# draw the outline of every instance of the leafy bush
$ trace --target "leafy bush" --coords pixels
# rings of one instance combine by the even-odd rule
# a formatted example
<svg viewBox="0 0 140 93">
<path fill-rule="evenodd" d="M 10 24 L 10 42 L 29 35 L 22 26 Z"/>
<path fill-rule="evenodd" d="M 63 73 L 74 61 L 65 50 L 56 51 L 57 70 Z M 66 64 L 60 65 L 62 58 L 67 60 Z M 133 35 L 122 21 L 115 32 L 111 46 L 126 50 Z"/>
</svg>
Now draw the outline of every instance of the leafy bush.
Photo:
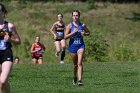
<svg viewBox="0 0 140 93">
<path fill-rule="evenodd" d="M 85 39 L 86 43 L 86 47 L 87 49 L 85 53 L 85 57 L 90 57 L 91 59 L 92 60 L 100 62 L 103 62 L 108 61 L 108 52 L 107 54 L 108 50 L 107 52 L 109 46 L 106 41 L 105 39 L 104 41 L 103 34 L 100 32 L 95 32 L 92 34 L 91 35 L 86 41 Z"/>
</svg>

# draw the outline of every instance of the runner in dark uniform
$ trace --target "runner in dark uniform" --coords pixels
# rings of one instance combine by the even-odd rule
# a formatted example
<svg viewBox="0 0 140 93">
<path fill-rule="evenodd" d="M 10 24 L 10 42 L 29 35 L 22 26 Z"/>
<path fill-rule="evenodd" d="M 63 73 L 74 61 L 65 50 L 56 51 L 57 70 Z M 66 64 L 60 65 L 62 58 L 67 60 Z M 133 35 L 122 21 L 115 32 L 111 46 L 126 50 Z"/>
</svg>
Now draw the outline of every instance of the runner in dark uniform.
<svg viewBox="0 0 140 93">
<path fill-rule="evenodd" d="M 57 57 L 58 57 L 60 52 L 61 52 L 61 58 L 60 63 L 63 64 L 64 63 L 65 51 L 65 47 L 66 45 L 64 37 L 65 26 L 62 20 L 63 19 L 63 15 L 62 14 L 58 14 L 57 16 L 58 20 L 59 21 L 55 22 L 50 30 L 51 32 L 54 36 L 54 42 L 56 50 L 55 55 Z"/>
<path fill-rule="evenodd" d="M 11 48 L 12 47 L 11 43 L 18 44 L 20 44 L 21 40 L 20 42 L 20 38 L 16 31 L 16 29 L 14 25 L 5 20 L 5 15 L 7 12 L 7 11 L 4 6 L 4 5 L 0 3 L 0 93 L 10 93 L 10 88 L 8 82 L 8 77 L 10 73 L 12 67 L 13 61 L 13 54 Z"/>
</svg>

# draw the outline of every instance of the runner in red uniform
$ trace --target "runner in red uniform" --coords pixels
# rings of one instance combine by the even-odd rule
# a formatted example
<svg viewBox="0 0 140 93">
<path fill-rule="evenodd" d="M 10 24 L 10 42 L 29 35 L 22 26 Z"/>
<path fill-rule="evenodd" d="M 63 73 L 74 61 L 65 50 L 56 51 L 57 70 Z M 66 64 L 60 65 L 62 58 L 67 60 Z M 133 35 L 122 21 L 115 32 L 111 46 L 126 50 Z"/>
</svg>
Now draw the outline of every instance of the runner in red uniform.
<svg viewBox="0 0 140 93">
<path fill-rule="evenodd" d="M 33 60 L 34 64 L 38 64 L 36 63 L 41 64 L 42 64 L 43 60 L 43 53 L 45 50 L 45 46 L 44 45 L 40 43 L 40 37 L 37 36 L 35 39 L 35 43 L 32 44 L 31 48 L 32 58 L 32 62 Z"/>
</svg>

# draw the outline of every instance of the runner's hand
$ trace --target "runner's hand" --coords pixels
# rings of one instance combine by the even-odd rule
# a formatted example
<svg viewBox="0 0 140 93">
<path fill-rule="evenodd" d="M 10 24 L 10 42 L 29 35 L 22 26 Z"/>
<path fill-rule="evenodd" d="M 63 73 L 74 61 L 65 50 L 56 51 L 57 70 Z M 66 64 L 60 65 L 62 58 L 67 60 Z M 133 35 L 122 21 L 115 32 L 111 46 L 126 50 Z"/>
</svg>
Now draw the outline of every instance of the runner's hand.
<svg viewBox="0 0 140 93">
<path fill-rule="evenodd" d="M 74 28 L 73 33 L 77 33 L 78 32 L 78 28 Z"/>
<path fill-rule="evenodd" d="M 84 30 L 83 32 L 82 30 L 81 35 L 84 36 L 85 34 Z"/>
<path fill-rule="evenodd" d="M 55 33 L 54 35 L 54 39 L 57 39 L 57 35 Z"/>
<path fill-rule="evenodd" d="M 6 42 L 10 41 L 10 38 L 7 32 L 4 37 L 4 39 Z"/>
</svg>

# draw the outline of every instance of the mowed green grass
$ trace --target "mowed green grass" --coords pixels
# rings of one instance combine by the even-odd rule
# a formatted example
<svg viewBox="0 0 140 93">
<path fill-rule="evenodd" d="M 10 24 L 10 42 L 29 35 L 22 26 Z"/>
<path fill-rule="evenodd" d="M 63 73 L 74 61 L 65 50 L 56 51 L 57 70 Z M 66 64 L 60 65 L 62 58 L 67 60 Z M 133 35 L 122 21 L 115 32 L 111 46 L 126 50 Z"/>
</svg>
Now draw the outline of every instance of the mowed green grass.
<svg viewBox="0 0 140 93">
<path fill-rule="evenodd" d="M 72 64 L 71 62 L 61 65 L 58 63 L 44 63 L 43 65 L 25 64 L 14 65 L 9 80 L 10 78 L 11 89 L 12 93 L 139 93 L 140 75 L 140 63 L 138 62 L 109 62 L 103 63 L 99 62 L 87 63 L 83 63 L 84 67 L 83 78 L 84 86 L 73 86 L 72 83 Z"/>
</svg>

